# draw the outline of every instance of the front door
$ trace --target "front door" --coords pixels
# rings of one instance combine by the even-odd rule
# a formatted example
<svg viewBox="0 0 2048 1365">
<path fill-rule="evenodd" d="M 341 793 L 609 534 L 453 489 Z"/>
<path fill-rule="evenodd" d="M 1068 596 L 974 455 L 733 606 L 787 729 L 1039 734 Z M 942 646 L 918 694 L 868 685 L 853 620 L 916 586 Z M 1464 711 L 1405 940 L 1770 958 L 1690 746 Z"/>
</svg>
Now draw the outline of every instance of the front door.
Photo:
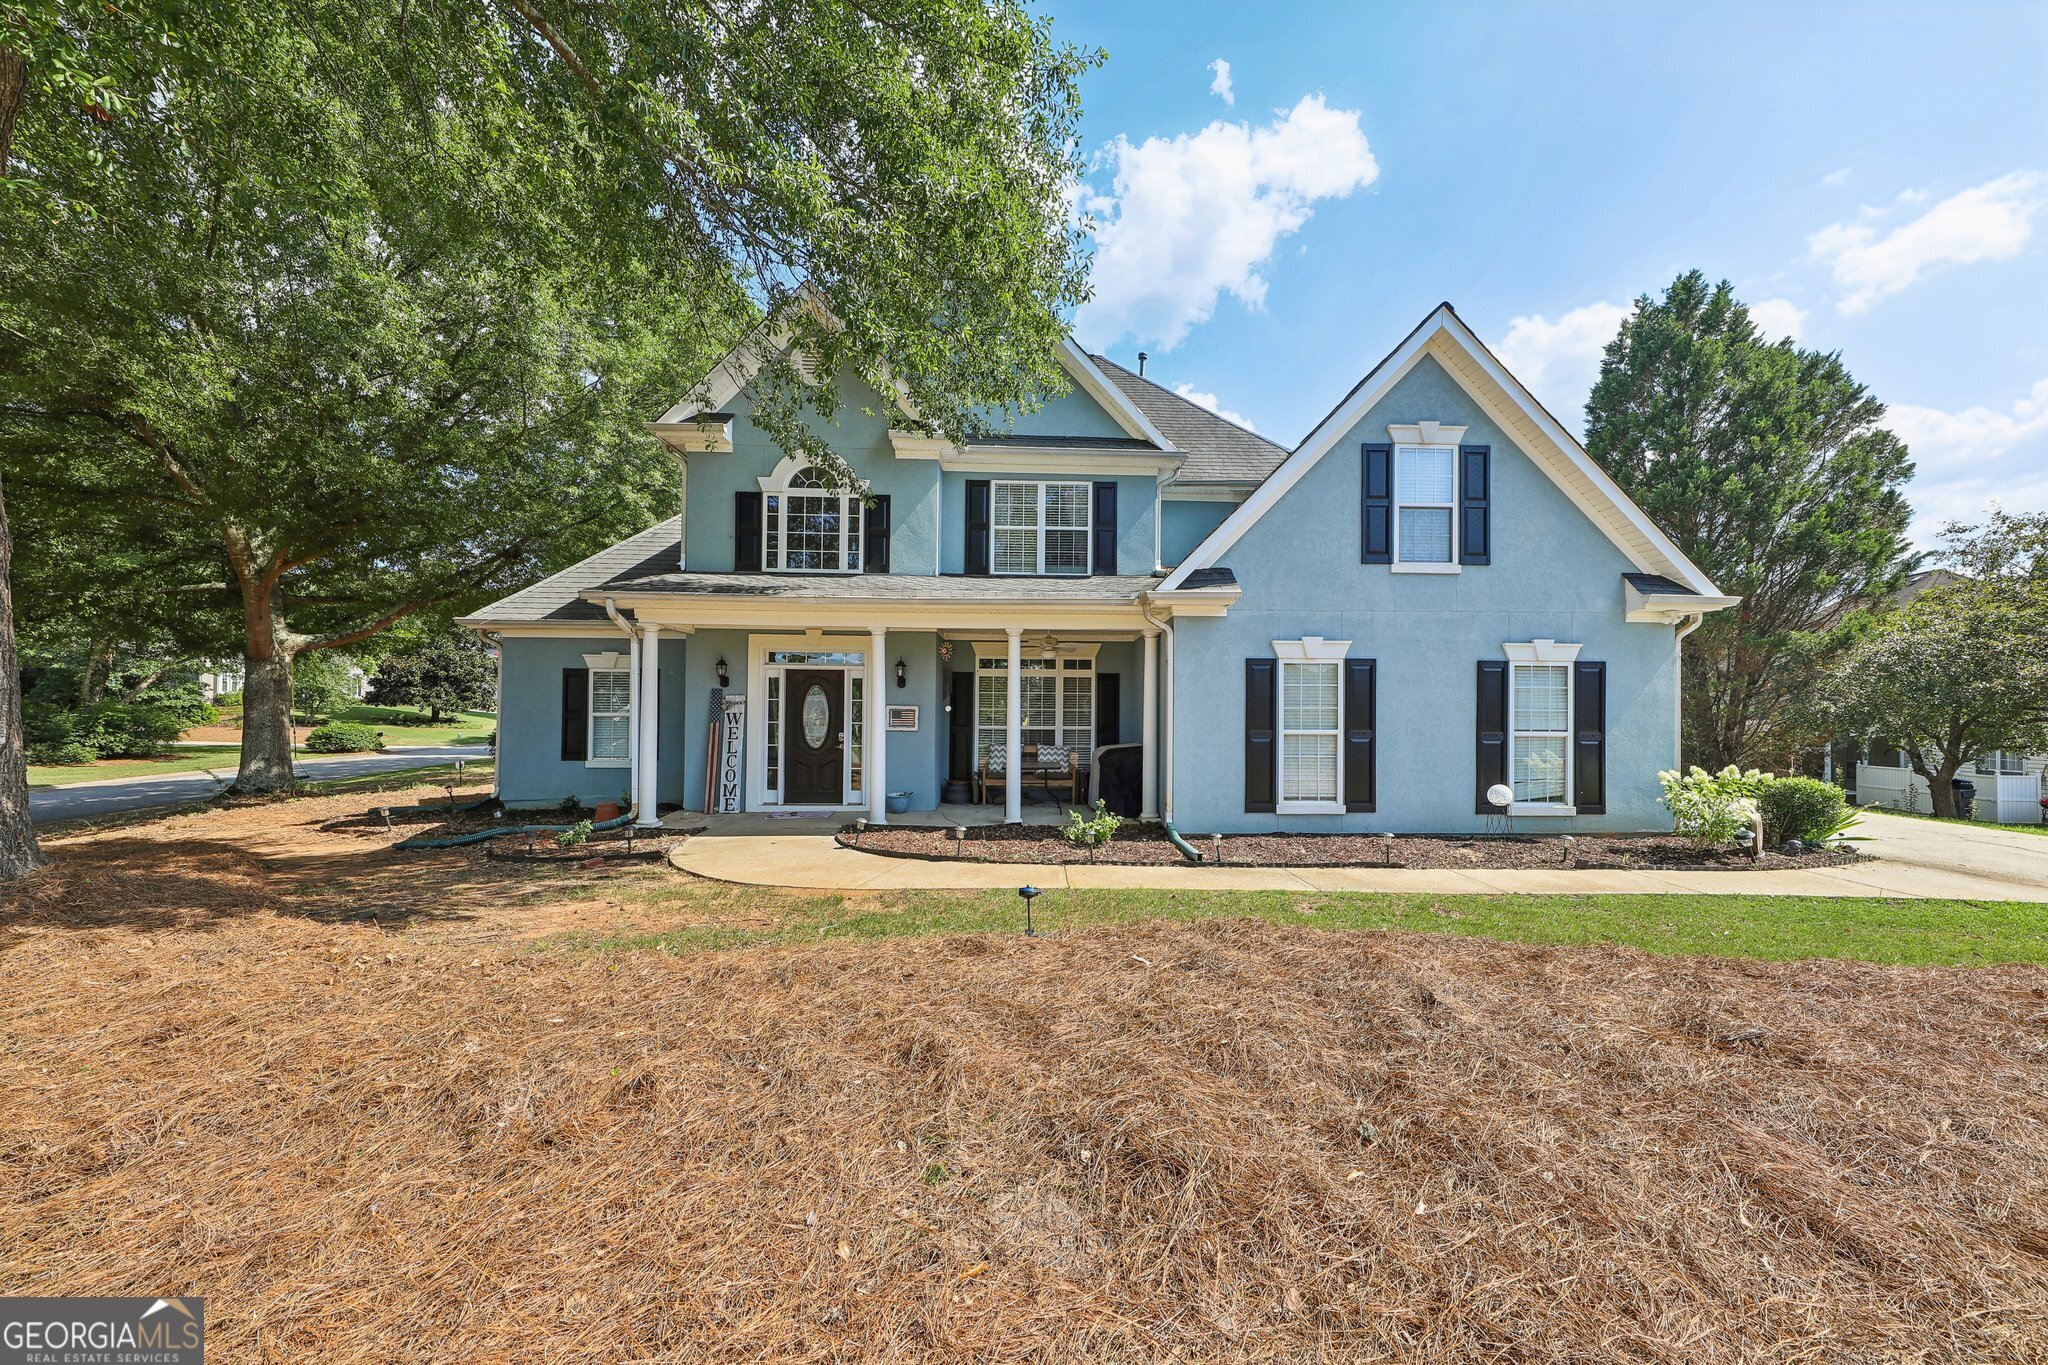
<svg viewBox="0 0 2048 1365">
<path fill-rule="evenodd" d="M 788 805 L 840 805 L 844 801 L 845 674 L 837 670 L 789 670 L 783 679 L 783 800 Z"/>
</svg>

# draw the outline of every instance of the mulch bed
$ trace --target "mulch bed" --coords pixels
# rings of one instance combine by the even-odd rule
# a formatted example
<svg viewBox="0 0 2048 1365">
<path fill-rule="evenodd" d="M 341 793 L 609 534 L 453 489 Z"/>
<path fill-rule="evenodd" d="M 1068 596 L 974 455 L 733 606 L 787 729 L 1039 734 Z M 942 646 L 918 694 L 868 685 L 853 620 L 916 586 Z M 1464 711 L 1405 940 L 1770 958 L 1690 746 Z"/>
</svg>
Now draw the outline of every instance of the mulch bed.
<svg viewBox="0 0 2048 1365">
<path fill-rule="evenodd" d="M 497 806 L 461 810 L 464 799 L 459 798 L 456 811 L 375 807 L 323 823 L 320 829 L 392 844 L 411 838 L 443 839 L 521 824 L 570 825 L 591 817 L 590 811 L 518 810 L 499 813 Z M 461 855 L 488 860 L 572 864 L 628 858 L 658 860 L 694 830 L 638 830 L 630 826 L 608 830 L 593 830 L 581 844 L 561 845 L 553 831 L 519 834 L 446 849 L 410 849 L 405 852 Z"/>
<path fill-rule="evenodd" d="M 1223 836 L 1221 866 L 1384 867 L 1419 869 L 1582 869 L 1745 870 L 1825 867 L 1858 861 L 1860 855 L 1849 849 L 1820 850 L 1792 856 L 1773 850 L 1758 861 L 1736 847 L 1700 850 L 1677 836 L 1576 835 L 1568 845 L 1560 835 L 1502 837 L 1352 834 L 1268 834 Z M 969 826 L 966 841 L 956 844 L 951 827 L 896 825 L 857 832 L 849 826 L 838 834 L 840 844 L 882 856 L 1027 864 L 1190 865 L 1157 825 L 1125 824 L 1112 844 L 1093 851 L 1070 843 L 1055 827 L 1001 825 Z M 1214 866 L 1214 846 L 1209 835 L 1187 835 L 1188 841 Z"/>
</svg>

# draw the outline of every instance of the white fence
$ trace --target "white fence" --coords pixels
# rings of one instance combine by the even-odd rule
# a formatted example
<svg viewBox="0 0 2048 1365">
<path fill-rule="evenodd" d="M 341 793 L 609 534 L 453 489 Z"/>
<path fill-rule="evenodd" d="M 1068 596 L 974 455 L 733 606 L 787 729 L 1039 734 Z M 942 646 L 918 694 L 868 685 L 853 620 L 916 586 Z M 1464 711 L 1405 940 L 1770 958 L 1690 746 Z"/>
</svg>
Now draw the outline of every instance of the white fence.
<svg viewBox="0 0 2048 1365">
<path fill-rule="evenodd" d="M 1978 820 L 2001 823 L 2039 823 L 2043 815 L 2039 802 L 2043 791 L 2039 774 L 1982 774 L 1966 767 L 1958 776 L 1975 784 L 1977 790 L 1973 815 Z M 1909 769 L 1877 766 L 1859 762 L 1857 769 L 1857 797 L 1859 805 L 1896 809 L 1931 814 L 1933 810 L 1926 782 Z"/>
</svg>

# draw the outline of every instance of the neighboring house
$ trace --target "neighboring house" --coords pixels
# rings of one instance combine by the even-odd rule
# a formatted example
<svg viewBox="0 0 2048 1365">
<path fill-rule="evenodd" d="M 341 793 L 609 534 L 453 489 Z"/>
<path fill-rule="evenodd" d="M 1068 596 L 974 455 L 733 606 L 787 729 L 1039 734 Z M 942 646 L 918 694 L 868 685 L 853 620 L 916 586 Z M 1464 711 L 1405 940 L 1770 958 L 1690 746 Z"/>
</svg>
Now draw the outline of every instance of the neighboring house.
<svg viewBox="0 0 2048 1365">
<path fill-rule="evenodd" d="M 2048 823 L 2048 811 L 2039 804 L 2048 792 L 2048 755 L 1996 751 L 1979 757 L 1957 773 L 1957 779 L 1972 783 L 1976 793 L 1971 815 L 1978 820 L 2002 823 Z M 1859 757 L 1860 746 L 1850 746 L 1847 757 L 1855 763 L 1852 796 L 1857 804 L 1931 813 L 1933 809 L 1926 780 L 1912 771 L 1904 751 L 1881 741 L 1870 746 L 1867 759 Z M 1965 581 L 1950 570 L 1935 569 L 1913 574 L 1895 596 L 1902 606 L 1930 588 Z"/>
<path fill-rule="evenodd" d="M 1189 831 L 1476 831 L 1506 813 L 1523 829 L 1665 829 L 1656 774 L 1677 760 L 1680 636 L 1705 613 L 1731 605 L 1444 305 L 1433 311 L 1290 452 L 1070 343 L 1062 357 L 1072 388 L 997 437 L 961 448 L 890 425 L 891 401 L 843 380 L 841 420 L 821 431 L 873 500 L 833 492 L 750 423 L 748 389 L 760 356 L 744 347 L 650 428 L 686 465 L 684 512 L 465 619 L 502 642 L 500 797 L 517 806 L 631 797 L 647 822 L 659 806 L 862 811 L 881 821 L 890 791 L 928 811 L 1021 752 L 1089 765 L 1102 745 L 1142 745 L 1139 805 Z M 988 787 L 1009 820 L 1023 813 L 1018 783 Z M 1488 800 L 1497 785 L 1514 792 L 1508 812 Z"/>
<path fill-rule="evenodd" d="M 230 662 L 210 660 L 203 664 L 203 670 L 199 675 L 199 682 L 203 695 L 210 703 L 223 695 L 241 692 L 244 685 L 244 671 L 239 661 Z"/>
</svg>

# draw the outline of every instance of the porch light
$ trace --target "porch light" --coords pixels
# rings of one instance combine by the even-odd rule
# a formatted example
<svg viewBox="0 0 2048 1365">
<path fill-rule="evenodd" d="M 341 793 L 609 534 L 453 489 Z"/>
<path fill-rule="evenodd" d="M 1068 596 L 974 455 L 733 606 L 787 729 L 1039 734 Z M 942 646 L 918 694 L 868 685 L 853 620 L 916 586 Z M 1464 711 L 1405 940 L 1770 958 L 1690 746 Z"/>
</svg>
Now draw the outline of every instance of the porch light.
<svg viewBox="0 0 2048 1365">
<path fill-rule="evenodd" d="M 898 688 L 903 688 L 907 686 L 907 667 L 905 659 L 900 656 L 895 665 L 895 681 Z"/>
<path fill-rule="evenodd" d="M 730 683 L 730 673 L 727 661 L 722 654 L 716 661 L 715 669 L 718 685 L 722 688 L 728 687 Z"/>
<path fill-rule="evenodd" d="M 1025 932 L 1025 936 L 1036 936 L 1032 918 L 1032 904 L 1035 898 L 1042 893 L 1040 889 L 1030 885 L 1026 885 L 1019 888 L 1017 894 L 1023 899 L 1026 909 L 1027 922 Z"/>
</svg>

